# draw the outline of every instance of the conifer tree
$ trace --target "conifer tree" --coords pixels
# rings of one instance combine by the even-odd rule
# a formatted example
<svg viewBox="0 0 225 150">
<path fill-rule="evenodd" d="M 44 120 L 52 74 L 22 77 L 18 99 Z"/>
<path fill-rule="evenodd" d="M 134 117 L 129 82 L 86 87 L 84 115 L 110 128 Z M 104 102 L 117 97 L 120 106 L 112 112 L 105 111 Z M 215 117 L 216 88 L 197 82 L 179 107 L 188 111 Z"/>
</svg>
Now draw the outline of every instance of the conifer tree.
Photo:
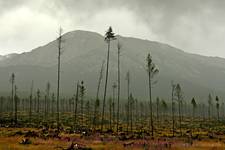
<svg viewBox="0 0 225 150">
<path fill-rule="evenodd" d="M 106 99 L 107 87 L 108 80 L 109 64 L 110 45 L 111 41 L 116 39 L 116 38 L 113 32 L 112 27 L 109 27 L 109 28 L 106 33 L 105 36 L 105 40 L 108 45 L 107 58 L 106 74 L 105 86 L 104 91 L 103 101 L 102 114 L 101 127 L 101 131 L 103 131 L 104 116 L 105 110 L 105 103 Z"/>
<path fill-rule="evenodd" d="M 151 57 L 150 52 L 147 56 L 147 70 L 148 74 L 149 86 L 149 97 L 150 113 L 150 118 L 151 132 L 151 136 L 154 136 L 154 132 L 153 117 L 152 101 L 152 81 L 153 77 L 160 71 L 155 67 L 157 66 L 153 63 L 152 56 Z"/>
</svg>

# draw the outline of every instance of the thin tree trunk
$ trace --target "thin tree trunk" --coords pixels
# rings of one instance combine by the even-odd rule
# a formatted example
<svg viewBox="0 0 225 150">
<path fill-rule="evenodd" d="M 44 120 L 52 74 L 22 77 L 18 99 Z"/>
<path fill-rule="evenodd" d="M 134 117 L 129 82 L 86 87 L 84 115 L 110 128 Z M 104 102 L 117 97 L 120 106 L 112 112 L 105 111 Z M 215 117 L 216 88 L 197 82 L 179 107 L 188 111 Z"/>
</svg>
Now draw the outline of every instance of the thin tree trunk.
<svg viewBox="0 0 225 150">
<path fill-rule="evenodd" d="M 58 65 L 57 80 L 57 128 L 59 132 L 59 125 L 60 127 L 59 122 L 60 115 L 59 112 L 59 92 L 60 88 L 59 90 L 60 86 L 60 66 L 61 56 L 60 58 L 61 54 L 61 49 L 62 35 L 62 28 L 59 29 L 58 45 Z"/>
<path fill-rule="evenodd" d="M 130 107 L 129 109 L 130 105 L 130 99 L 129 101 L 130 92 L 130 75 L 128 70 L 127 75 L 127 95 L 128 93 L 127 97 L 128 95 L 127 99 L 128 97 L 127 102 L 127 133 L 129 130 L 129 122 L 130 116 L 129 118 L 130 114 Z"/>
<path fill-rule="evenodd" d="M 110 97 L 109 102 L 109 113 L 110 125 L 110 129 L 112 129 L 112 101 Z"/>
<path fill-rule="evenodd" d="M 150 117 L 151 131 L 151 135 L 153 138 L 154 134 L 153 120 L 152 104 L 152 100 L 151 89 L 151 74 L 150 69 L 148 73 L 150 74 L 148 74 L 149 76 L 149 93 L 150 107 Z"/>
<path fill-rule="evenodd" d="M 112 117 L 113 125 L 114 127 L 115 117 L 115 88 L 113 86 L 113 95 L 112 108 Z"/>
<path fill-rule="evenodd" d="M 32 111 L 32 98 L 33 94 L 32 96 L 33 92 L 33 82 L 32 80 L 31 86 L 31 90 L 30 93 L 31 91 L 30 96 L 29 109 L 29 120 L 31 124 Z"/>
<path fill-rule="evenodd" d="M 178 109 L 179 113 L 178 111 L 179 115 L 179 119 L 180 131 L 180 133 L 181 137 L 182 136 L 181 123 L 181 105 L 180 98 L 178 98 L 178 104 L 179 106 L 178 107 L 179 111 Z"/>
<path fill-rule="evenodd" d="M 118 86 L 117 101 L 117 132 L 118 134 L 119 126 L 119 120 L 120 106 L 120 47 L 118 47 Z"/>
<path fill-rule="evenodd" d="M 99 92 L 101 84 L 101 83 L 103 76 L 104 62 L 103 60 L 102 64 L 99 76 L 98 85 L 97 89 L 96 100 L 94 105 L 94 107 L 95 105 L 94 110 L 93 125 L 95 129 L 95 127 L 97 116 L 97 109 L 99 108 L 96 108 L 100 106 L 97 106 L 97 101 L 99 101 Z"/>
<path fill-rule="evenodd" d="M 39 111 L 40 107 L 40 95 L 38 93 L 37 98 L 37 109 L 38 121 L 39 123 L 40 116 L 39 118 L 40 114 L 40 109 Z"/>
<path fill-rule="evenodd" d="M 79 94 L 79 81 L 77 84 L 76 91 L 76 95 L 74 103 L 75 104 L 74 115 L 74 125 L 76 129 L 77 123 L 77 109 Z"/>
<path fill-rule="evenodd" d="M 104 90 L 103 105 L 102 114 L 101 127 L 101 131 L 103 131 L 104 116 L 105 108 L 105 104 L 107 89 L 108 76 L 109 64 L 109 57 L 110 45 L 110 41 L 108 42 L 108 46 L 107 61 L 106 75 L 105 86 Z"/>
<path fill-rule="evenodd" d="M 174 138 L 175 130 L 175 124 L 174 111 L 174 85 L 172 85 L 172 128 L 173 136 Z"/>
<path fill-rule="evenodd" d="M 15 102 L 15 125 L 17 125 L 17 99 L 18 101 L 17 96 L 17 87 L 15 85 L 15 94 L 14 98 Z"/>
<path fill-rule="evenodd" d="M 11 122 L 13 125 L 13 109 L 14 105 L 13 107 L 14 101 L 14 73 L 12 76 L 12 89 L 11 93 L 12 91 L 11 95 L 12 93 L 11 98 L 12 96 L 11 103 L 11 118 L 12 122 Z"/>
</svg>

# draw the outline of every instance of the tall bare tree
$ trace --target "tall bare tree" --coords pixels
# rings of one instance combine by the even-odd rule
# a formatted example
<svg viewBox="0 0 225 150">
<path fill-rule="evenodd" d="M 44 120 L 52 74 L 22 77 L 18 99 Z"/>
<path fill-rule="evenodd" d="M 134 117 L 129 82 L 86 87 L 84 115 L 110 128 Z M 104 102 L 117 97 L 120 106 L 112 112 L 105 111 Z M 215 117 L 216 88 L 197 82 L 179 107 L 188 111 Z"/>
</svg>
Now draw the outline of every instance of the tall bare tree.
<svg viewBox="0 0 225 150">
<path fill-rule="evenodd" d="M 99 75 L 98 85 L 97 90 L 96 98 L 94 107 L 94 111 L 93 124 L 94 128 L 95 128 L 97 116 L 98 111 L 100 103 L 99 97 L 99 93 L 101 84 L 103 78 L 103 74 L 105 61 L 103 61 L 101 67 Z"/>
<path fill-rule="evenodd" d="M 130 103 L 129 101 L 130 107 L 129 105 L 130 111 L 130 129 L 132 134 L 133 130 L 133 115 L 134 105 L 135 101 L 132 94 L 130 94 L 130 97 L 129 95 L 130 98 L 129 99 Z"/>
<path fill-rule="evenodd" d="M 150 112 L 150 116 L 151 132 L 151 136 L 154 136 L 154 132 L 153 117 L 152 102 L 152 80 L 153 78 L 159 71 L 156 66 L 153 62 L 152 57 L 150 54 L 150 52 L 147 56 L 147 68 L 149 83 L 149 96 Z"/>
<path fill-rule="evenodd" d="M 182 96 L 182 92 L 180 84 L 177 84 L 175 90 L 175 92 L 178 104 L 178 111 L 179 119 L 180 133 L 182 137 L 182 130 L 181 123 L 182 119 L 181 112 L 181 105 L 183 97 Z"/>
<path fill-rule="evenodd" d="M 18 99 L 17 92 L 17 86 L 15 85 L 14 89 L 15 87 L 15 93 L 14 97 L 15 103 L 15 111 L 14 109 L 15 117 L 15 122 L 14 120 L 16 126 L 17 124 L 17 113 L 18 107 L 17 109 L 18 105 L 17 107 L 18 103 Z"/>
<path fill-rule="evenodd" d="M 61 56 L 62 50 L 61 52 L 62 46 L 62 33 L 63 31 L 61 27 L 59 29 L 59 34 L 57 39 L 58 47 L 58 64 L 57 79 L 57 129 L 59 130 L 60 125 L 59 121 L 60 121 L 59 117 L 60 118 L 59 106 L 59 102 L 60 92 L 59 94 L 60 90 L 60 74 Z"/>
<path fill-rule="evenodd" d="M 38 88 L 37 93 L 37 110 L 38 120 L 39 122 L 40 117 L 39 119 L 40 113 L 40 90 Z"/>
<path fill-rule="evenodd" d="M 74 125 L 76 128 L 77 124 L 77 109 L 79 97 L 79 88 L 80 86 L 78 81 L 76 88 L 76 92 L 74 100 L 75 100 L 74 103 L 75 106 L 74 111 Z"/>
<path fill-rule="evenodd" d="M 127 133 L 128 131 L 129 126 L 130 112 L 130 72 L 128 71 L 126 75 L 125 81 L 126 79 L 127 81 Z"/>
<path fill-rule="evenodd" d="M 104 118 L 105 108 L 106 95 L 107 91 L 108 76 L 109 68 L 109 61 L 110 43 L 111 41 L 116 39 L 116 38 L 113 32 L 112 27 L 108 27 L 110 28 L 106 31 L 105 38 L 106 43 L 107 41 L 108 46 L 107 59 L 106 74 L 105 86 L 104 91 L 103 103 L 102 114 L 101 127 L 101 131 L 103 131 Z"/>
<path fill-rule="evenodd" d="M 29 103 L 29 120 L 31 124 L 32 110 L 32 106 L 33 92 L 33 81 L 32 79 L 30 92 Z"/>
<path fill-rule="evenodd" d="M 46 115 L 46 118 L 48 116 L 50 105 L 49 99 L 50 93 L 50 86 L 51 88 L 50 83 L 51 82 L 47 82 L 46 89 L 46 113 L 45 111 Z"/>
<path fill-rule="evenodd" d="M 175 109 L 174 104 L 175 106 L 174 98 L 174 94 L 176 86 L 173 82 L 172 80 L 171 84 L 172 88 L 172 96 L 171 101 L 172 99 L 172 105 L 171 103 L 172 107 L 172 126 L 173 136 L 174 138 L 175 130 L 175 116 L 174 115 Z"/>
<path fill-rule="evenodd" d="M 11 118 L 13 124 L 13 111 L 14 105 L 13 107 L 14 101 L 14 87 L 15 79 L 15 75 L 16 74 L 12 73 L 10 79 L 12 89 L 11 94 L 11 105 L 12 103 L 11 108 Z"/>
<path fill-rule="evenodd" d="M 120 42 L 117 43 L 117 47 L 118 53 L 117 52 L 118 56 L 118 82 L 117 87 L 118 85 L 117 91 L 118 89 L 117 96 L 117 131 L 118 133 L 119 125 L 119 120 L 120 106 L 120 53 L 122 45 L 121 46 Z"/>
</svg>

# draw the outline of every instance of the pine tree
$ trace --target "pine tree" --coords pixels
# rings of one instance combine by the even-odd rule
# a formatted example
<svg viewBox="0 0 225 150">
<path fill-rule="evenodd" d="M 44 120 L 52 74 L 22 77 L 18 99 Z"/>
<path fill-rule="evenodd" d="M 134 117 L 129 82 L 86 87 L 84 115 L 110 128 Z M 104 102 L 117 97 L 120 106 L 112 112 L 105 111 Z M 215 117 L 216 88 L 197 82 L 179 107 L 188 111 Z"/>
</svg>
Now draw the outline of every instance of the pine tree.
<svg viewBox="0 0 225 150">
<path fill-rule="evenodd" d="M 153 77 L 160 71 L 155 67 L 157 66 L 153 63 L 152 56 L 151 57 L 150 52 L 147 56 L 147 68 L 149 83 L 149 98 L 150 112 L 150 116 L 151 132 L 151 136 L 154 136 L 154 132 L 153 121 L 153 116 L 152 101 L 152 81 Z"/>
<path fill-rule="evenodd" d="M 106 74 L 105 86 L 104 90 L 103 105 L 102 114 L 101 127 L 101 131 L 103 131 L 104 116 L 105 108 L 106 95 L 107 91 L 108 76 L 109 68 L 109 57 L 110 47 L 110 43 L 111 41 L 116 39 L 111 27 L 110 26 L 105 35 L 105 41 L 107 42 L 108 46 L 107 59 Z"/>
</svg>

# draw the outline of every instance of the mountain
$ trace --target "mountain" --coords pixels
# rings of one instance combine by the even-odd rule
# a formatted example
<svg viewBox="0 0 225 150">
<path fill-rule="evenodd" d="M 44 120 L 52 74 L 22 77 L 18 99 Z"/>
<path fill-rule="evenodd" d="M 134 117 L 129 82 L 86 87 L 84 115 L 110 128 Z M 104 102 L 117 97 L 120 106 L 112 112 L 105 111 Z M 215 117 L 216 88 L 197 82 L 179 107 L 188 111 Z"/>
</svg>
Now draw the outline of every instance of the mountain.
<svg viewBox="0 0 225 150">
<path fill-rule="evenodd" d="M 131 76 L 131 91 L 133 95 L 141 99 L 148 99 L 148 77 L 145 68 L 147 54 L 150 52 L 156 65 L 159 69 L 159 73 L 156 77 L 157 83 L 153 88 L 153 93 L 154 97 L 158 96 L 169 100 L 171 96 L 171 79 L 176 83 L 180 83 L 183 90 L 184 97 L 188 100 L 193 97 L 206 101 L 209 93 L 220 96 L 221 98 L 225 97 L 225 59 L 217 57 L 209 57 L 187 53 L 169 45 L 153 41 L 145 40 L 130 37 L 116 36 L 122 45 L 121 54 L 121 83 L 122 97 L 127 98 L 125 74 L 129 69 Z M 104 41 L 104 37 L 98 33 L 76 30 L 78 31 L 69 32 L 63 35 L 63 47 L 61 60 L 61 94 L 64 96 L 71 96 L 75 91 L 75 85 L 77 81 L 83 80 L 86 87 L 86 91 L 87 97 L 95 96 L 99 73 L 102 61 L 105 60 L 107 52 L 107 45 Z M 0 92 L 5 93 L 10 92 L 10 87 L 9 79 L 12 72 L 16 74 L 16 82 L 19 92 L 28 94 L 33 79 L 35 89 L 40 88 L 43 96 L 48 80 L 51 84 L 53 93 L 55 91 L 57 76 L 57 40 L 52 42 L 34 49 L 32 51 L 19 54 L 14 54 L 0 57 Z M 117 39 L 111 43 L 109 73 L 108 96 L 112 95 L 112 86 L 113 82 L 117 81 Z M 103 93 L 103 87 L 100 92 Z M 104 83 L 103 79 L 102 88 Z"/>
</svg>

